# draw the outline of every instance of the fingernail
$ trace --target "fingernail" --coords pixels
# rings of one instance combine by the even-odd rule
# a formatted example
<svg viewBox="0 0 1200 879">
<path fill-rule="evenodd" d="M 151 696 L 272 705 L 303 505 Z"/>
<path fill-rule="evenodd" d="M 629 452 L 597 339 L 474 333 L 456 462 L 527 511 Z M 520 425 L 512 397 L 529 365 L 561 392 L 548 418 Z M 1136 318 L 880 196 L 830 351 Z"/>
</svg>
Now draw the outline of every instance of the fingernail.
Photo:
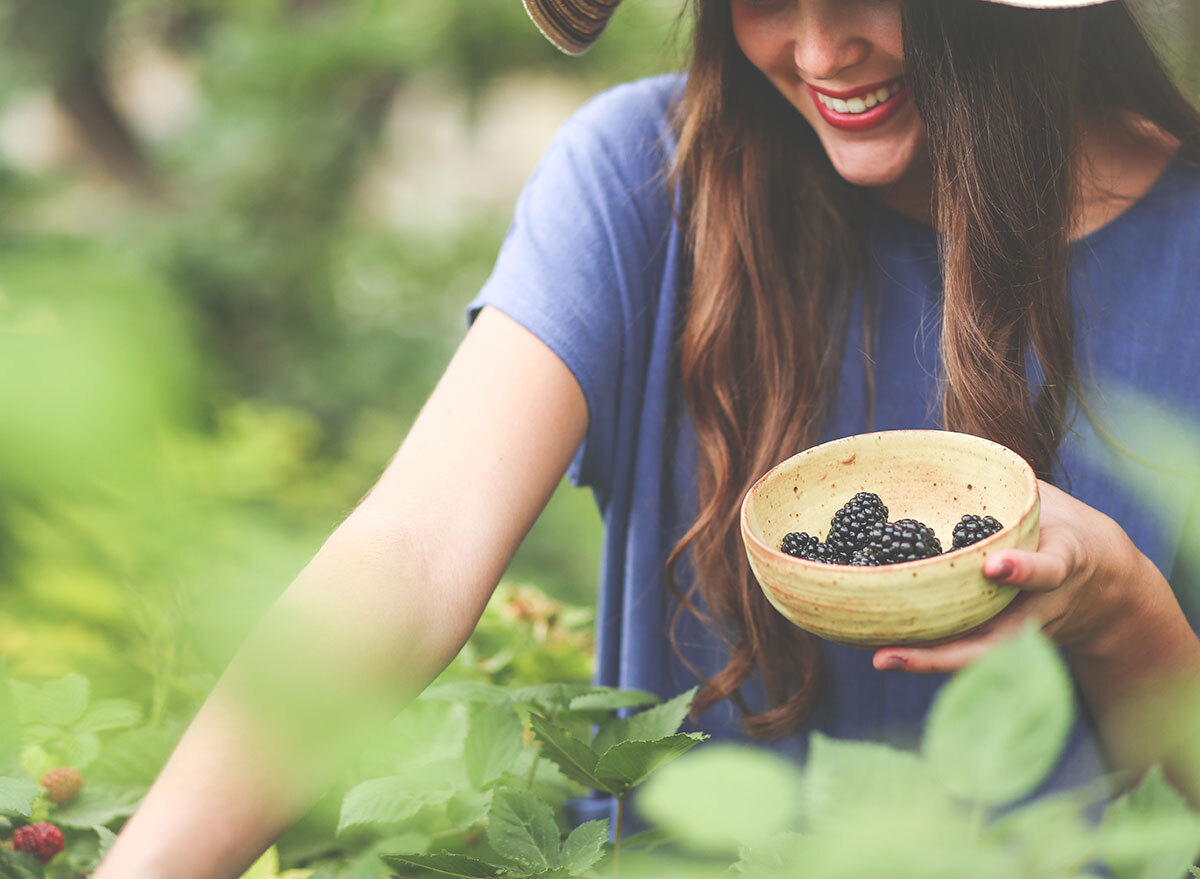
<svg viewBox="0 0 1200 879">
<path fill-rule="evenodd" d="M 885 658 L 880 662 L 879 669 L 884 671 L 901 670 L 906 666 L 906 660 L 897 656 L 890 656 Z"/>
<path fill-rule="evenodd" d="M 1011 561 L 1003 560 L 995 567 L 989 578 L 1000 581 L 1006 581 L 1012 578 L 1014 574 L 1014 567 Z"/>
</svg>

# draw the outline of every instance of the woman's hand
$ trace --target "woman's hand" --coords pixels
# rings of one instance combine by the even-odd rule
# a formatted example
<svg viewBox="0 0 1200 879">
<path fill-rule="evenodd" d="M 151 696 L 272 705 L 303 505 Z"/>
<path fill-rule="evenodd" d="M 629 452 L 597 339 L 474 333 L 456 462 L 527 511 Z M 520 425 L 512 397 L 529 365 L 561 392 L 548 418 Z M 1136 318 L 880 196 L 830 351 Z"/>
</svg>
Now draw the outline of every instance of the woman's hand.
<svg viewBox="0 0 1200 879">
<path fill-rule="evenodd" d="M 1129 641 L 1125 633 L 1157 617 L 1172 604 L 1182 614 L 1168 584 L 1114 520 L 1042 481 L 1040 542 L 1037 551 L 1001 550 L 988 556 L 983 573 L 996 582 L 1016 587 L 1022 591 L 1004 611 L 964 637 L 933 647 L 889 647 L 878 650 L 873 658 L 876 669 L 929 673 L 951 672 L 965 666 L 992 647 L 1014 635 L 1031 618 L 1070 655 L 1088 656 L 1110 652 Z"/>
</svg>

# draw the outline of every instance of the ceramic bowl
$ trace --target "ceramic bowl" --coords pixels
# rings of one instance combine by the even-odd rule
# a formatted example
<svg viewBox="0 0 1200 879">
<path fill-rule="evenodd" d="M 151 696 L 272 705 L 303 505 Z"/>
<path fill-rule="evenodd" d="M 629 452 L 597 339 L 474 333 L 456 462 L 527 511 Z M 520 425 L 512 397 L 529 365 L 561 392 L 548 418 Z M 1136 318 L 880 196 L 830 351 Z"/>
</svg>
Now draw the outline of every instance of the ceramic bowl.
<svg viewBox="0 0 1200 879">
<path fill-rule="evenodd" d="M 1016 588 L 997 585 L 983 576 L 982 569 L 986 556 L 1002 548 L 1037 549 L 1040 503 L 1037 479 L 1028 464 L 1012 450 L 975 436 L 938 430 L 904 430 L 857 435 L 816 446 L 783 461 L 762 477 L 747 494 L 741 507 L 741 531 L 752 569 L 768 600 L 794 624 L 830 641 L 866 647 L 934 642 L 965 633 L 995 615 L 1015 597 Z M 888 508 L 890 521 L 911 517 L 931 526 L 945 548 L 951 548 L 953 528 L 964 514 L 992 515 L 1006 527 L 974 545 L 927 559 L 877 567 L 830 565 L 794 558 L 778 550 L 785 533 L 802 530 L 826 539 L 833 514 L 860 490 L 876 492 Z"/>
</svg>

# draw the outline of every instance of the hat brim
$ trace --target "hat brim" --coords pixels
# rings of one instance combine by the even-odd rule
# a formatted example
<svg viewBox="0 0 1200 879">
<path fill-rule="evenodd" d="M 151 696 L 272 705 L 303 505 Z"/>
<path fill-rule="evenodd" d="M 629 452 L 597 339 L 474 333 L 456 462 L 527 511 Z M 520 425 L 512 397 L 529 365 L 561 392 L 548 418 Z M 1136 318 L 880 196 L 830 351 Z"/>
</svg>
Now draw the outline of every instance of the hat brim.
<svg viewBox="0 0 1200 879">
<path fill-rule="evenodd" d="M 599 38 L 607 22 L 621 0 L 522 0 L 527 13 L 545 37 L 562 51 L 571 55 L 582 55 Z M 1062 9 L 1099 5 L 1112 0 L 986 0 L 993 3 L 1031 9 Z"/>
</svg>

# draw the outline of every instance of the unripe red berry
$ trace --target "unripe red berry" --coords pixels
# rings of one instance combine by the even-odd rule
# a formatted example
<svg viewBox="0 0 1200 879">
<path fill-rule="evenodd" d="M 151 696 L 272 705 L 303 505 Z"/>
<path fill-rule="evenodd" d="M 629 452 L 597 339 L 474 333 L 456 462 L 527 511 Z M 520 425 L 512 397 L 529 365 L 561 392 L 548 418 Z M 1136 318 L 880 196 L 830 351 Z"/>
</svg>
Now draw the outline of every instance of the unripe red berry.
<svg viewBox="0 0 1200 879">
<path fill-rule="evenodd" d="M 57 805 L 62 806 L 74 800 L 84 785 L 84 779 L 78 769 L 70 766 L 63 766 L 49 771 L 41 778 L 41 784 L 45 788 L 48 799 Z"/>
<path fill-rule="evenodd" d="M 48 822 L 38 822 L 16 829 L 13 833 L 12 845 L 14 851 L 22 851 L 34 855 L 44 865 L 64 849 L 64 837 L 59 828 Z"/>
</svg>

